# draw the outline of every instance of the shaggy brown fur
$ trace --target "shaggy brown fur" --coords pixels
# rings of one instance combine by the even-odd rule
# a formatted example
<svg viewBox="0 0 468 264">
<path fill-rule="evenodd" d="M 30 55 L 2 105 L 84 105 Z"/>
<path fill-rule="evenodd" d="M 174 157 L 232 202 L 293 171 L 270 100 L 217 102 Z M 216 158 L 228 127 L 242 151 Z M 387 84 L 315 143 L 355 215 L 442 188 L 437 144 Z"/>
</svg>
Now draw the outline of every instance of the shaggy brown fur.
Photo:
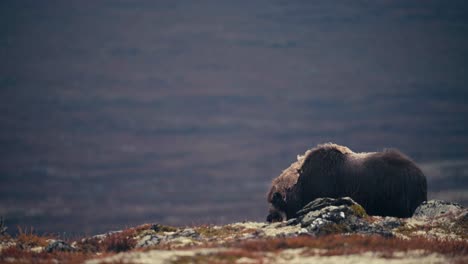
<svg viewBox="0 0 468 264">
<path fill-rule="evenodd" d="M 335 198 L 349 196 L 364 207 L 368 214 L 385 216 L 410 217 L 418 205 L 427 199 L 427 185 L 425 176 L 415 163 L 403 154 L 395 150 L 386 150 L 382 152 L 364 153 L 355 153 L 345 146 L 328 143 L 307 151 L 304 156 L 299 156 L 297 160 L 278 177 L 272 181 L 272 185 L 268 195 L 268 201 L 272 206 L 266 221 L 270 222 L 293 218 L 298 210 L 314 199 L 321 197 L 330 197 Z"/>
</svg>

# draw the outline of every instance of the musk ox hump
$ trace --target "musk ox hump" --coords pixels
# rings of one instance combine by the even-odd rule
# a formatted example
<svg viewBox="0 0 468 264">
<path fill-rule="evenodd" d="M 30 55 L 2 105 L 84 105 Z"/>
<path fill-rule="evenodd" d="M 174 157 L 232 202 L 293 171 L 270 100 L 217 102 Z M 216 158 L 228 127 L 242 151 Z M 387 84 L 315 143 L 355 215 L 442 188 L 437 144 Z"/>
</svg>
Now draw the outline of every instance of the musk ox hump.
<svg viewBox="0 0 468 264">
<path fill-rule="evenodd" d="M 311 198 L 326 197 L 332 197 L 340 183 L 339 175 L 343 173 L 343 167 L 348 155 L 354 155 L 353 151 L 346 147 L 331 143 L 325 143 L 327 144 L 322 144 L 311 150 L 305 158 L 300 170 L 300 174 L 297 181 L 296 190 L 303 199 L 307 199 L 309 203 Z"/>
</svg>

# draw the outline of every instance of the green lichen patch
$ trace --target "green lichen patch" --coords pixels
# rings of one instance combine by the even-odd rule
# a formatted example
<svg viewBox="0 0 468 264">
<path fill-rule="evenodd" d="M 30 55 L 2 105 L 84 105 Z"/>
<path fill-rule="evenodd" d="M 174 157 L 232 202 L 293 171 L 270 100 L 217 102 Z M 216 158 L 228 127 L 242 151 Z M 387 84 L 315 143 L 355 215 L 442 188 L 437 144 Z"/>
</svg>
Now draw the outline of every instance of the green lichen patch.
<svg viewBox="0 0 468 264">
<path fill-rule="evenodd" d="M 350 231 L 347 225 L 343 224 L 331 223 L 320 228 L 319 234 L 322 235 L 338 234 L 345 233 Z"/>
<path fill-rule="evenodd" d="M 351 209 L 355 215 L 361 218 L 367 217 L 368 215 L 365 210 L 361 205 L 357 204 L 353 204 L 352 206 L 351 204 Z"/>
<path fill-rule="evenodd" d="M 199 233 L 201 236 L 209 238 L 212 237 L 224 237 L 229 236 L 234 234 L 235 231 L 236 230 L 228 226 L 219 227 L 217 226 L 210 226 L 206 225 L 208 226 L 202 226 L 195 228 L 195 231 Z"/>
<path fill-rule="evenodd" d="M 215 226 L 203 225 L 205 226 L 200 226 L 193 229 L 202 236 L 206 238 L 219 238 L 234 237 L 243 234 L 251 232 L 255 231 L 254 230 L 246 229 L 241 227 L 235 226 L 225 225 L 227 226 Z"/>
</svg>

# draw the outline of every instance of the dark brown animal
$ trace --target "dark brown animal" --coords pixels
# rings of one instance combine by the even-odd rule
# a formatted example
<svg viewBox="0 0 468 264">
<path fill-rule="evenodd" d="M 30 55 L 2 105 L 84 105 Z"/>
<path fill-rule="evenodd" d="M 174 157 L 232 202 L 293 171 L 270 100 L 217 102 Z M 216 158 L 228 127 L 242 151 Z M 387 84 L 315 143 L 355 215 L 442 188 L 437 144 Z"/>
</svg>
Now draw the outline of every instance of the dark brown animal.
<svg viewBox="0 0 468 264">
<path fill-rule="evenodd" d="M 396 150 L 384 150 L 383 152 L 355 153 L 345 146 L 328 143 L 307 151 L 304 156 L 299 156 L 297 160 L 278 177 L 272 181 L 272 185 L 268 194 L 268 201 L 272 205 L 266 221 L 273 222 L 296 217 L 296 212 L 308 203 L 317 198 L 322 197 L 338 198 L 349 196 L 364 207 L 369 215 L 404 217 L 410 217 L 414 211 L 422 202 L 427 200 L 427 187 L 426 178 L 416 164 L 403 154 Z"/>
</svg>

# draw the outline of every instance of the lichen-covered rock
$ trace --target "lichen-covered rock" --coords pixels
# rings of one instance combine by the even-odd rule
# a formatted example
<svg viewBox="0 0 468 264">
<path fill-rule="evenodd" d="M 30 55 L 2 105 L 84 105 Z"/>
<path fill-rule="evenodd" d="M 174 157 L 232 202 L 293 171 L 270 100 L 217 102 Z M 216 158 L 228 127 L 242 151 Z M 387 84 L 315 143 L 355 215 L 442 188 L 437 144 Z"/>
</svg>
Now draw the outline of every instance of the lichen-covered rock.
<svg viewBox="0 0 468 264">
<path fill-rule="evenodd" d="M 425 217 L 430 218 L 443 215 L 445 214 L 452 213 L 456 214 L 460 212 L 464 209 L 462 205 L 456 203 L 439 200 L 429 200 L 431 201 L 426 201 L 421 204 L 421 205 L 417 207 L 413 215 L 413 217 Z"/>
<path fill-rule="evenodd" d="M 389 229 L 394 229 L 400 227 L 403 223 L 404 222 L 400 219 L 395 217 L 384 217 L 378 224 L 384 228 Z"/>
<path fill-rule="evenodd" d="M 173 228 L 169 228 L 165 226 L 157 225 L 153 225 L 150 230 L 148 230 L 138 237 L 136 239 L 137 242 L 135 247 L 138 248 L 150 247 L 155 246 L 161 244 L 170 244 L 175 246 L 179 246 L 194 245 L 199 243 L 200 236 L 201 235 L 191 228 L 179 229 Z"/>
<path fill-rule="evenodd" d="M 194 238 L 197 238 L 201 235 L 197 233 L 194 229 L 190 228 L 187 228 L 178 233 L 179 236 Z"/>
<path fill-rule="evenodd" d="M 363 207 L 347 196 L 342 198 L 319 198 L 306 205 L 302 210 L 298 211 L 298 216 L 297 220 L 289 221 L 293 224 L 299 223 L 302 227 L 307 229 L 310 234 L 315 235 L 323 235 L 335 233 L 350 233 L 373 234 L 377 234 L 388 237 L 392 236 L 391 227 L 398 224 L 394 223 L 380 222 L 370 223 L 364 219 L 367 215 Z"/>
<path fill-rule="evenodd" d="M 161 236 L 155 235 L 146 235 L 147 236 L 143 236 L 141 239 L 137 240 L 136 246 L 134 247 L 138 248 L 147 247 L 158 245 L 161 241 L 162 240 Z"/>
<path fill-rule="evenodd" d="M 45 251 L 49 253 L 58 251 L 63 252 L 70 252 L 75 251 L 75 248 L 74 248 L 67 243 L 61 240 L 53 240 L 46 246 Z"/>
<path fill-rule="evenodd" d="M 318 198 L 309 203 L 296 213 L 299 217 L 304 215 L 310 212 L 315 211 L 321 210 L 323 208 L 333 206 L 341 206 L 350 207 L 353 205 L 358 205 L 354 200 L 349 197 L 337 198 L 330 198 L 326 197 L 328 198 Z"/>
</svg>

